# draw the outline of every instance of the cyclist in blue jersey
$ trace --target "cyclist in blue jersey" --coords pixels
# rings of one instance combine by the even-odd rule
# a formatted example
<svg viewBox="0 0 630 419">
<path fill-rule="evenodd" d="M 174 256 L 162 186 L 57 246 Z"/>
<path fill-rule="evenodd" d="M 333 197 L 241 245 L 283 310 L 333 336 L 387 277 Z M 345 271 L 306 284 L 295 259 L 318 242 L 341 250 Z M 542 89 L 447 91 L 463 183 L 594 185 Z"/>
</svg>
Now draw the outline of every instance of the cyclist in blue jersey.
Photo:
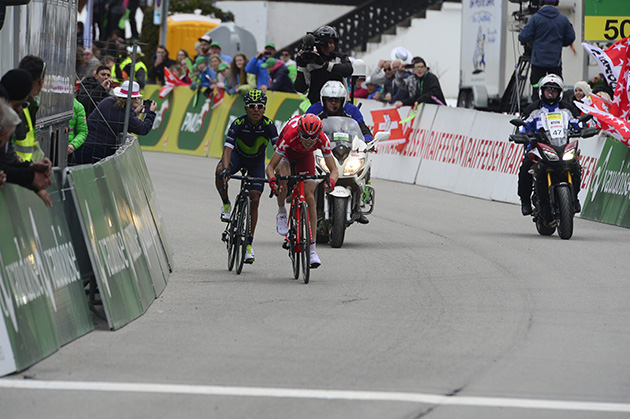
<svg viewBox="0 0 630 419">
<path fill-rule="evenodd" d="M 244 95 L 245 109 L 246 114 L 234 120 L 230 127 L 226 138 L 222 157 L 217 165 L 215 175 L 215 184 L 223 202 L 220 218 L 224 222 L 228 222 L 230 217 L 230 204 L 227 185 L 230 176 L 245 167 L 250 177 L 265 178 L 265 156 L 267 145 L 270 141 L 274 146 L 279 134 L 273 121 L 264 115 L 267 98 L 264 92 L 255 88 Z M 258 216 L 258 207 L 264 184 L 256 182 L 250 191 L 251 207 L 251 232 L 246 249 L 245 263 L 253 263 L 255 259 L 252 244 Z"/>
<path fill-rule="evenodd" d="M 359 125 L 364 136 L 365 143 L 371 142 L 373 138 L 370 130 L 365 123 L 362 115 L 358 107 L 347 101 L 348 94 L 345 86 L 341 82 L 332 80 L 325 83 L 320 92 L 320 102 L 313 103 L 305 113 L 311 113 L 316 115 L 322 120 L 329 116 L 339 116 L 350 117 L 356 120 Z"/>
</svg>

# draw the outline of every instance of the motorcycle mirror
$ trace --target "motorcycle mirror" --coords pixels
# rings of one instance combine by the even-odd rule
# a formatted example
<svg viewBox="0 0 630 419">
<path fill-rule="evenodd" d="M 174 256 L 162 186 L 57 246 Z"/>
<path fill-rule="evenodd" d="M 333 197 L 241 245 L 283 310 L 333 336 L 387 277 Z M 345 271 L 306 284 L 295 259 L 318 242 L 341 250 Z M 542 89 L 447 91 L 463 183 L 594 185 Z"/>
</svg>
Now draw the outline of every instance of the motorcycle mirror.
<svg viewBox="0 0 630 419">
<path fill-rule="evenodd" d="M 374 143 L 388 140 L 390 136 L 390 133 L 388 132 L 379 131 L 381 132 L 377 132 L 374 137 Z"/>
<path fill-rule="evenodd" d="M 517 127 L 521 126 L 525 126 L 525 122 L 523 120 L 519 119 L 516 118 L 516 119 L 509 120 L 511 124 Z"/>
<path fill-rule="evenodd" d="M 585 114 L 579 117 L 579 119 L 580 122 L 586 122 L 592 119 L 593 117 L 593 115 L 591 114 Z"/>
</svg>

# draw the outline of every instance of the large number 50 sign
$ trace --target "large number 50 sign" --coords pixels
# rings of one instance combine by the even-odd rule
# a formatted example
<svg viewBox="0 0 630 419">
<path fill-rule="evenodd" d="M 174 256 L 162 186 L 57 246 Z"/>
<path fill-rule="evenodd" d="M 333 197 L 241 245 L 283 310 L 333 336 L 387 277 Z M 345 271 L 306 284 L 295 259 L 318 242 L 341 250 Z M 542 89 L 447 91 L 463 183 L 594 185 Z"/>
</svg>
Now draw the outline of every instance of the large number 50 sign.
<svg viewBox="0 0 630 419">
<path fill-rule="evenodd" d="M 630 37 L 630 0 L 584 0 L 584 35 L 585 41 L 612 41 L 627 37 Z"/>
</svg>

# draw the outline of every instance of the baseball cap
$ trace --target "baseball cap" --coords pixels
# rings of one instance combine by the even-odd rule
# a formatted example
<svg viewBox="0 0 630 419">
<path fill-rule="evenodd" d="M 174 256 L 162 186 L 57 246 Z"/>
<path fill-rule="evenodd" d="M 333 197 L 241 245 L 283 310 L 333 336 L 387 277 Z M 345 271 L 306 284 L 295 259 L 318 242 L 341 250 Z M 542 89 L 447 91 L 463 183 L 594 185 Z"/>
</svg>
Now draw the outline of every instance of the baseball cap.
<svg viewBox="0 0 630 419">
<path fill-rule="evenodd" d="M 225 70 L 229 68 L 229 65 L 226 63 L 223 62 L 219 64 L 218 69 L 219 72 Z"/>
<path fill-rule="evenodd" d="M 201 42 L 205 41 L 209 43 L 212 43 L 212 39 L 209 35 L 205 34 L 207 35 L 203 35 L 199 40 Z"/>
<path fill-rule="evenodd" d="M 23 100 L 28 97 L 32 89 L 33 81 L 30 73 L 23 69 L 14 69 L 8 71 L 2 78 L 0 82 L 7 92 L 9 100 Z"/>
<path fill-rule="evenodd" d="M 277 60 L 274 58 L 268 58 L 262 65 L 261 63 L 261 67 L 266 68 L 270 68 L 274 66 L 276 64 Z"/>
<path fill-rule="evenodd" d="M 265 44 L 265 48 L 270 47 L 276 49 L 275 43 L 271 42 Z"/>
</svg>

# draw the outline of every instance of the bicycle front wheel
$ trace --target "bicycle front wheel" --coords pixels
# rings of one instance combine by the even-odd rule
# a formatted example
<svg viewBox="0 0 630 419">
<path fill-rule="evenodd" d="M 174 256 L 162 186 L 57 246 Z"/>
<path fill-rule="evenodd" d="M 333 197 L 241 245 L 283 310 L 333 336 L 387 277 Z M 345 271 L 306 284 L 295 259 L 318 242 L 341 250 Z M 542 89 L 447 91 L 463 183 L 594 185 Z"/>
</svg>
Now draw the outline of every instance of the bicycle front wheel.
<svg viewBox="0 0 630 419">
<path fill-rule="evenodd" d="M 227 238 L 227 246 L 228 266 L 228 270 L 232 271 L 236 259 L 236 255 L 238 248 L 236 240 L 237 236 L 236 231 L 237 222 L 236 215 L 236 211 L 233 211 L 231 215 L 230 219 L 226 228 Z"/>
<path fill-rule="evenodd" d="M 308 205 L 303 201 L 300 205 L 300 235 L 299 233 L 301 253 L 302 275 L 304 283 L 308 285 L 310 278 L 310 251 L 311 233 L 308 210 Z"/>
<path fill-rule="evenodd" d="M 236 255 L 236 273 L 239 274 L 242 272 L 246 251 L 246 247 L 248 242 L 250 226 L 250 203 L 249 198 L 244 198 L 239 202 L 238 209 L 237 227 L 236 234 L 237 238 Z"/>
<path fill-rule="evenodd" d="M 292 267 L 294 279 L 298 279 L 300 274 L 299 266 L 300 262 L 299 257 L 300 257 L 298 247 L 299 247 L 298 238 L 298 225 L 296 213 L 296 208 L 292 204 L 291 210 L 289 216 L 289 232 L 287 237 L 289 244 L 289 255 L 292 263 Z"/>
</svg>

